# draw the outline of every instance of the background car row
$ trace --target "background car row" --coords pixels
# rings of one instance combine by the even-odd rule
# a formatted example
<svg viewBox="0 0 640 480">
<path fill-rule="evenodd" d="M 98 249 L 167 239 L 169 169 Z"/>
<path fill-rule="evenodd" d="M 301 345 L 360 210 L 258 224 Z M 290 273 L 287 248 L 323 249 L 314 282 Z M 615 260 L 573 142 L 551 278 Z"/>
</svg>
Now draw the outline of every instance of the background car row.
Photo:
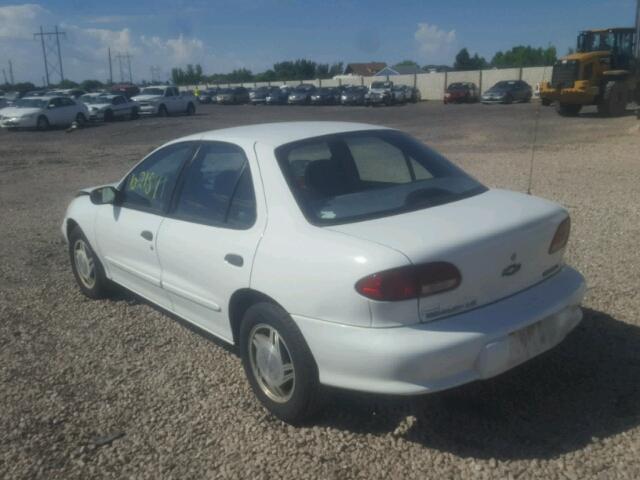
<svg viewBox="0 0 640 480">
<path fill-rule="evenodd" d="M 410 102 L 418 102 L 421 98 L 419 89 L 404 85 L 395 85 L 391 82 L 374 82 L 370 88 L 363 86 L 346 85 L 338 87 L 317 87 L 312 84 L 302 84 L 295 86 L 265 86 L 249 89 L 244 87 L 224 88 L 211 88 L 194 92 L 199 102 L 203 104 L 232 104 L 275 105 L 355 105 L 400 104 Z M 379 102 L 376 95 L 371 95 L 372 91 L 381 90 L 388 91 L 388 97 L 385 93 L 384 101 Z"/>
<path fill-rule="evenodd" d="M 475 83 L 471 82 L 456 82 L 449 85 L 445 93 L 444 100 L 444 104 L 453 103 L 474 103 L 480 101 L 485 104 L 497 103 L 510 104 L 516 102 L 530 102 L 533 96 L 533 89 L 527 82 L 520 80 L 510 80 L 508 81 L 500 81 L 480 95 L 479 90 Z"/>
</svg>

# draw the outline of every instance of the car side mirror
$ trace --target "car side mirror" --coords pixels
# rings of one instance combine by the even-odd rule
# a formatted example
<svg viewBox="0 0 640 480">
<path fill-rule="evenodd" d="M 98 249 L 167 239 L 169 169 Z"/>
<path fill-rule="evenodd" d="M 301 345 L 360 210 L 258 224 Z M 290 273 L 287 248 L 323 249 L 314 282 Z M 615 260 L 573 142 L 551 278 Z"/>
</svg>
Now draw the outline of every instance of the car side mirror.
<svg viewBox="0 0 640 480">
<path fill-rule="evenodd" d="M 96 205 L 115 204 L 119 196 L 119 191 L 112 186 L 106 186 L 104 187 L 100 187 L 95 189 L 90 192 L 90 199 L 92 203 Z"/>
</svg>

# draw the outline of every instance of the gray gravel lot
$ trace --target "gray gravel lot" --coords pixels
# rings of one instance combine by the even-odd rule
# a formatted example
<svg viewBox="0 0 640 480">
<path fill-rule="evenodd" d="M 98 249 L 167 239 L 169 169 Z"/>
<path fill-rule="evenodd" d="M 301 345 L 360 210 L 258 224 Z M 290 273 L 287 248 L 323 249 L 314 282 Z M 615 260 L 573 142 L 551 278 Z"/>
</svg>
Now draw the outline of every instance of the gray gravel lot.
<svg viewBox="0 0 640 480">
<path fill-rule="evenodd" d="M 388 108 L 210 106 L 201 108 L 197 116 L 117 122 L 74 132 L 0 132 L 0 478 L 177 478 L 319 478 L 545 478 L 640 478 L 640 123 L 632 116 L 605 120 L 588 111 L 579 118 L 558 118 L 551 109 L 542 108 L 532 193 L 563 203 L 571 212 L 574 226 L 567 259 L 587 276 L 589 287 L 583 324 L 558 348 L 500 377 L 439 394 L 412 399 L 380 398 L 333 391 L 325 409 L 313 424 L 295 429 L 268 416 L 253 397 L 237 357 L 228 349 L 126 293 L 106 301 L 90 301 L 81 296 L 74 283 L 58 228 L 67 204 L 78 188 L 116 180 L 147 151 L 172 138 L 203 130 L 264 121 L 315 119 L 364 121 L 401 128 L 428 142 L 489 186 L 525 191 L 537 104 L 504 106 L 442 105 L 436 102 Z"/>
</svg>

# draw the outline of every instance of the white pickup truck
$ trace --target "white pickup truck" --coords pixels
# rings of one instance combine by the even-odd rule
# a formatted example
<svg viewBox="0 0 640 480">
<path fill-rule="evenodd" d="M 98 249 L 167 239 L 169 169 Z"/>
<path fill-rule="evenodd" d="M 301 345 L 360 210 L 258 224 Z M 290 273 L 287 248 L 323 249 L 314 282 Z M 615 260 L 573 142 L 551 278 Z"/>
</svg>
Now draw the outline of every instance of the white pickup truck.
<svg viewBox="0 0 640 480">
<path fill-rule="evenodd" d="M 195 113 L 196 98 L 192 94 L 180 92 L 177 87 L 162 85 L 145 87 L 141 90 L 140 94 L 132 98 L 139 106 L 138 112 L 142 115 L 151 115 L 166 116 L 170 114 L 183 113 L 190 115 Z"/>
</svg>

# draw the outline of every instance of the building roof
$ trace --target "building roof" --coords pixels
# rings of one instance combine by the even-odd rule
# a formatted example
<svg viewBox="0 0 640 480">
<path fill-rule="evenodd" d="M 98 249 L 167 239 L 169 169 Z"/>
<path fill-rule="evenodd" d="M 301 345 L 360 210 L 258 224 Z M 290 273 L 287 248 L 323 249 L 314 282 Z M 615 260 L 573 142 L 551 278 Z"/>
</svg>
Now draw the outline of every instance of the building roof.
<svg viewBox="0 0 640 480">
<path fill-rule="evenodd" d="M 385 62 L 371 62 L 367 63 L 350 63 L 345 67 L 344 74 L 351 74 L 363 76 L 373 76 L 377 72 L 381 70 L 387 66 Z"/>
<path fill-rule="evenodd" d="M 375 74 L 375 76 L 398 75 L 411 75 L 419 73 L 423 73 L 421 69 L 414 65 L 398 65 L 393 67 L 387 66 L 382 69 Z"/>
</svg>

